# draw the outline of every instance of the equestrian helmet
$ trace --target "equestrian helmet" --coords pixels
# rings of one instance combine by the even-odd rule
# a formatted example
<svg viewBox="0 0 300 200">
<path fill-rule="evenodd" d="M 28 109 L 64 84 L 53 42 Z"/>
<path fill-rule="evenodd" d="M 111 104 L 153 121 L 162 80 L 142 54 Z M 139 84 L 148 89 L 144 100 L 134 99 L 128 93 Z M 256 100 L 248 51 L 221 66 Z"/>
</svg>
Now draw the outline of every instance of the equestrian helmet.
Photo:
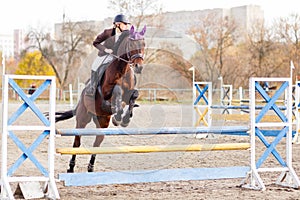
<svg viewBox="0 0 300 200">
<path fill-rule="evenodd" d="M 125 15 L 121 14 L 115 16 L 113 24 L 115 24 L 117 22 L 121 22 L 125 24 L 130 24 L 130 23 Z"/>
</svg>

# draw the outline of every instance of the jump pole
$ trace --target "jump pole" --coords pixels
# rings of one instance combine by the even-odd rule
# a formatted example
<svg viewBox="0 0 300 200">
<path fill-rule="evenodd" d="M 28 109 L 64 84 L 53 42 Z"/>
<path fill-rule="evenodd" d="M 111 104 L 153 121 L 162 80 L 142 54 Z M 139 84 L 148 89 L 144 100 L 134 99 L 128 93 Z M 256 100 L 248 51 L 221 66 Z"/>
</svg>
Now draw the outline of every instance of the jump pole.
<svg viewBox="0 0 300 200">
<path fill-rule="evenodd" d="M 83 173 L 59 173 L 59 181 L 63 181 L 65 186 L 86 186 L 108 184 L 120 184 L 145 183 L 167 181 L 180 181 L 203 180 L 238 178 L 245 178 L 247 173 L 251 168 L 248 166 L 233 166 L 229 167 L 205 168 L 189 168 L 167 169 L 140 170 L 132 171 L 119 171 L 105 172 Z M 225 143 L 227 144 L 201 144 L 180 145 L 137 146 L 103 147 L 97 148 L 58 148 L 56 153 L 63 154 L 108 154 L 142 153 L 165 152 L 203 151 L 243 150 L 248 150 L 251 144 L 247 143 L 241 143 L 231 144 Z M 57 134 L 64 136 L 72 136 L 79 135 L 83 136 L 92 135 L 105 135 L 109 136 L 114 135 L 154 135 L 177 134 L 202 134 L 206 133 L 227 134 L 242 134 L 246 135 L 249 128 L 245 127 L 216 127 L 192 127 L 188 128 L 174 127 L 166 127 L 164 128 L 158 128 L 144 129 L 130 128 L 122 129 L 116 128 L 94 129 L 67 129 L 57 130 Z"/>
<path fill-rule="evenodd" d="M 297 188 L 299 187 L 299 180 L 291 165 L 291 140 L 292 136 L 291 115 L 291 90 L 287 89 L 288 98 L 287 111 L 282 113 L 280 108 L 275 104 L 278 98 L 291 83 L 289 79 L 267 79 L 269 81 L 278 81 L 284 82 L 274 96 L 269 97 L 258 82 L 266 79 L 256 78 L 254 86 L 251 87 L 251 101 L 253 102 L 250 107 L 251 113 L 251 129 L 250 133 L 251 147 L 251 158 L 250 167 L 245 167 L 207 168 L 183 169 L 166 169 L 116 172 L 107 172 L 67 174 L 59 174 L 59 179 L 65 181 L 65 185 L 72 186 L 103 184 L 134 183 L 148 182 L 188 180 L 203 180 L 225 178 L 229 178 L 246 177 L 242 183 L 241 186 L 253 189 L 265 190 L 265 186 L 259 175 L 262 172 L 273 172 L 277 171 L 282 172 L 276 183 L 282 185 Z M 140 132 L 133 129 L 124 129 L 124 132 L 110 132 L 105 133 L 101 131 L 93 134 L 102 135 L 117 135 L 132 134 L 136 135 L 151 134 L 149 130 L 141 130 Z M 284 128 L 280 131 L 272 133 L 275 138 L 273 142 L 269 144 L 265 137 L 264 130 L 258 129 L 261 127 L 278 127 L 283 126 Z M 283 121 L 282 123 L 260 122 L 264 115 L 272 109 Z M 56 131 L 63 136 L 86 135 L 90 135 L 90 130 L 77 129 L 75 130 L 60 130 Z M 271 153 L 276 159 L 282 167 L 266 168 L 262 168 L 261 166 Z M 275 148 L 281 139 L 286 136 L 286 160 L 283 160 Z M 256 134 L 267 149 L 259 159 L 256 159 Z M 255 104 L 255 94 L 257 90 L 266 101 L 266 105 L 258 110 Z M 171 128 L 158 132 L 158 134 L 180 134 L 178 129 Z M 222 129 L 210 127 L 205 129 L 199 129 L 203 132 L 211 132 L 219 130 L 219 134 Z M 181 134 L 187 134 L 189 130 L 185 130 Z M 210 174 L 204 177 L 198 174 Z M 141 147 L 136 151 L 142 153 Z M 194 127 L 195 131 L 199 131 L 198 127 Z M 177 147 L 175 148 L 179 150 L 184 150 Z M 150 150 L 154 152 L 161 150 Z M 234 176 L 229 175 L 234 173 Z M 209 176 L 213 174 L 216 176 Z M 250 183 L 246 184 L 248 180 Z M 107 129 L 103 129 L 105 132 Z"/>
<path fill-rule="evenodd" d="M 122 171 L 100 172 L 95 172 L 91 173 L 87 172 L 81 173 L 63 173 L 59 174 L 59 179 L 64 182 L 64 186 L 86 186 L 97 185 L 120 184 L 150 183 L 157 182 L 179 181 L 214 180 L 221 179 L 240 178 L 244 178 L 249 170 L 250 168 L 247 166 L 237 166 L 235 167 L 230 167 L 208 168 L 185 168 L 163 169 L 144 170 L 134 171 Z"/>
<path fill-rule="evenodd" d="M 63 181 L 65 186 L 85 186 L 115 184 L 145 183 L 167 181 L 180 181 L 203 180 L 238 178 L 245 178 L 247 173 L 251 168 L 248 166 L 232 166 L 228 167 L 204 168 L 189 168 L 167 169 L 140 170 L 132 171 L 92 172 L 94 173 L 59 173 L 59 181 Z M 120 128 L 90 129 L 58 129 L 57 134 L 61 136 L 74 136 L 79 135 L 83 136 L 102 135 L 113 136 L 120 135 L 144 135 L 189 134 L 205 134 L 209 133 L 222 134 L 235 134 L 248 135 L 249 127 L 239 126 L 233 127 L 174 127 L 152 128 L 143 129 L 133 128 Z M 118 153 L 122 154 L 129 153 L 135 153 L 170 152 L 199 151 L 207 151 L 244 150 L 248 150 L 250 146 L 250 143 L 225 144 L 204 144 L 200 145 L 196 144 L 185 145 L 149 146 L 132 146 L 89 148 L 58 148 L 56 153 L 62 154 L 113 154 Z"/>
<path fill-rule="evenodd" d="M 109 128 L 101 129 L 95 128 L 85 129 L 81 128 L 77 129 L 60 129 L 56 130 L 56 134 L 63 136 L 85 136 L 108 135 L 162 135 L 169 134 L 167 135 L 174 134 L 207 134 L 209 133 L 229 135 L 248 135 L 249 127 L 245 126 L 216 126 L 214 127 L 173 127 L 151 128 L 144 129 L 138 128 Z"/>
<path fill-rule="evenodd" d="M 11 189 L 10 182 L 18 182 L 24 197 L 27 195 L 33 198 L 39 198 L 47 196 L 47 197 L 55 199 L 60 199 L 54 176 L 54 159 L 55 145 L 54 141 L 55 137 L 55 93 L 56 88 L 55 77 L 51 76 L 4 75 L 3 78 L 2 126 L 3 130 L 2 133 L 1 181 L 1 199 L 14 199 L 14 195 Z M 42 175 L 43 176 L 12 176 L 23 163 L 26 159 L 30 160 L 35 165 Z M 29 98 L 15 81 L 15 79 L 45 80 Z M 49 106 L 50 120 L 47 119 L 35 104 L 35 100 L 50 86 L 49 99 L 50 99 Z M 48 137 L 48 169 L 44 168 L 42 164 L 34 156 L 33 152 L 41 143 L 41 142 Z M 33 124 L 17 125 L 13 124 L 28 107 L 40 120 L 42 125 L 38 126 Z M 24 102 L 10 117 L 8 114 L 9 100 L 8 91 L 9 85 L 17 93 Z M 43 131 L 30 146 L 26 147 L 14 132 L 17 131 Z M 8 169 L 8 138 L 10 138 L 23 153 Z M 30 185 L 36 188 L 37 184 L 31 184 L 39 182 L 43 182 L 45 183 L 43 191 L 36 191 L 32 188 L 28 189 L 26 186 Z"/>
<path fill-rule="evenodd" d="M 64 155 L 79 155 L 102 154 L 115 154 L 138 153 L 142 153 L 165 152 L 183 152 L 212 151 L 245 150 L 250 149 L 250 143 L 222 143 L 220 144 L 201 144 L 179 145 L 171 145 L 139 146 L 129 146 L 107 147 L 95 147 L 87 148 L 83 147 L 79 148 L 57 148 L 55 152 Z"/>
</svg>

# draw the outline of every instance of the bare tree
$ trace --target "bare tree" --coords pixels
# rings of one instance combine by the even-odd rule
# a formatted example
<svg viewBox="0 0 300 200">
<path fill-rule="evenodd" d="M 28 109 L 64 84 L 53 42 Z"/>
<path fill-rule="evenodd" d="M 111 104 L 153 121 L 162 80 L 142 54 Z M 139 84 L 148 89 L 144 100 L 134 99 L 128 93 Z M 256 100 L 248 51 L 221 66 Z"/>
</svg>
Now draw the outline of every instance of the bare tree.
<svg viewBox="0 0 300 200">
<path fill-rule="evenodd" d="M 109 6 L 108 6 L 111 10 L 115 10 L 119 12 L 127 15 L 135 26 L 138 28 L 142 25 L 147 22 L 147 24 L 152 23 L 157 25 L 162 20 L 159 20 L 159 15 L 158 15 L 162 10 L 161 6 L 158 2 L 160 1 L 156 0 L 110 0 L 109 2 Z"/>
<path fill-rule="evenodd" d="M 30 45 L 28 46 L 28 50 L 33 49 L 39 50 L 50 65 L 54 71 L 59 85 L 62 90 L 67 86 L 67 84 L 76 76 L 70 72 L 77 72 L 77 69 L 80 65 L 81 59 L 85 57 L 87 52 L 86 50 L 91 44 L 95 34 L 94 27 L 92 27 L 88 24 L 83 22 L 73 22 L 69 21 L 63 23 L 61 27 L 61 35 L 55 37 L 58 38 L 52 38 L 50 33 L 42 30 L 30 30 L 27 35 L 26 40 Z M 71 74 L 74 77 L 70 77 Z"/>
<path fill-rule="evenodd" d="M 192 74 L 189 70 L 192 66 L 192 64 L 188 62 L 188 61 L 184 59 L 183 53 L 179 48 L 178 46 L 172 43 L 166 42 L 165 42 L 160 45 L 164 47 L 160 49 L 152 50 L 153 51 L 154 51 L 148 59 L 151 63 L 157 63 L 168 66 L 172 67 L 175 70 L 179 72 L 177 73 L 181 75 L 180 76 L 184 77 L 188 80 L 192 80 Z"/>
<path fill-rule="evenodd" d="M 206 15 L 203 19 L 199 20 L 199 23 L 197 27 L 195 26 L 189 30 L 189 32 L 200 46 L 201 48 L 200 52 L 194 56 L 193 60 L 200 60 L 200 62 L 198 61 L 198 65 L 201 72 L 202 77 L 199 79 L 205 80 L 216 81 L 219 76 L 223 76 L 224 79 L 226 75 L 224 71 L 224 66 L 226 65 L 224 57 L 226 56 L 226 52 L 229 47 L 233 46 L 234 42 L 234 33 L 236 29 L 235 21 L 231 21 L 227 18 L 222 16 L 215 15 L 217 14 L 213 13 L 210 14 Z"/>
<path fill-rule="evenodd" d="M 252 25 L 252 29 L 248 33 L 246 44 L 246 48 L 248 49 L 249 58 L 248 63 L 248 78 L 253 76 L 266 77 L 270 77 L 276 75 L 281 75 L 276 73 L 279 71 L 282 72 L 281 68 L 283 67 L 284 60 L 282 56 L 278 56 L 282 53 L 280 48 L 281 44 L 277 42 L 274 36 L 274 32 L 272 28 L 267 28 L 263 22 L 258 22 Z"/>
<path fill-rule="evenodd" d="M 85 58 L 90 51 L 89 50 L 95 35 L 96 35 L 95 27 L 90 27 L 87 23 L 81 22 L 70 22 L 63 23 L 62 30 L 62 37 L 60 37 L 56 40 L 57 48 L 57 53 L 62 56 L 60 58 L 59 56 L 57 61 L 63 66 L 61 73 L 64 74 L 62 81 L 62 85 L 66 85 L 68 81 L 69 76 L 71 72 L 76 72 L 81 63 L 81 60 Z M 73 73 L 71 79 L 75 78 L 76 74 Z"/>
<path fill-rule="evenodd" d="M 277 39 L 282 45 L 284 51 L 282 56 L 286 57 L 287 61 L 293 61 L 297 72 L 300 66 L 300 16 L 297 14 L 290 14 L 289 16 L 284 18 L 280 18 L 274 22 L 274 26 L 275 32 Z M 296 75 L 299 76 L 299 73 Z"/>
</svg>

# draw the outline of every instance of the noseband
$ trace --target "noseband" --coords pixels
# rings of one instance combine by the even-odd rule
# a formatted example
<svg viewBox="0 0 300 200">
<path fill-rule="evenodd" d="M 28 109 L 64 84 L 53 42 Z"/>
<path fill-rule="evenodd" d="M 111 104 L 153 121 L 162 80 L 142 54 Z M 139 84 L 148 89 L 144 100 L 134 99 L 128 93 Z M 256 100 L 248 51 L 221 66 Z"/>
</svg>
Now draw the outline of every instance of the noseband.
<svg viewBox="0 0 300 200">
<path fill-rule="evenodd" d="M 130 57 L 130 62 L 132 63 L 135 59 L 140 58 L 143 60 L 144 60 L 144 55 L 142 53 L 138 53 L 133 55 Z"/>
</svg>

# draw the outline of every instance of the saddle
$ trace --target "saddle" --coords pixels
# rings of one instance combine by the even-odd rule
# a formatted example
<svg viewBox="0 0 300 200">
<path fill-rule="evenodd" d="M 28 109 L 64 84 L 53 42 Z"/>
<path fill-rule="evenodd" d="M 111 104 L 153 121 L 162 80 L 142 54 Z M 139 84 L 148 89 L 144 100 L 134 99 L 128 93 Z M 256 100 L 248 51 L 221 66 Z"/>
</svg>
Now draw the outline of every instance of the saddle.
<svg viewBox="0 0 300 200">
<path fill-rule="evenodd" d="M 97 87 L 100 83 L 101 85 L 102 80 L 104 76 L 105 72 L 110 64 L 112 63 L 114 59 L 110 61 L 111 62 L 102 63 L 100 67 L 98 68 L 96 72 L 98 77 L 98 80 Z M 103 97 L 102 92 L 100 89 L 99 91 L 98 91 L 101 97 Z"/>
<path fill-rule="evenodd" d="M 96 104 L 95 106 L 95 99 L 93 98 L 87 97 L 85 94 L 84 97 L 88 111 L 88 112 L 92 114 L 97 115 L 96 110 L 99 110 L 100 108 L 106 112 L 112 114 L 111 107 L 110 103 L 107 101 L 105 101 L 103 95 L 102 90 L 98 88 L 102 81 L 104 76 L 105 72 L 110 64 L 114 61 L 112 59 L 112 61 L 104 63 L 101 64 L 98 68 L 96 72 L 98 81 L 97 82 L 97 89 L 101 98 L 103 99 L 101 102 L 102 102 L 100 105 Z M 89 82 L 87 84 L 90 84 L 90 80 Z M 85 86 L 87 87 L 89 85 Z"/>
</svg>

